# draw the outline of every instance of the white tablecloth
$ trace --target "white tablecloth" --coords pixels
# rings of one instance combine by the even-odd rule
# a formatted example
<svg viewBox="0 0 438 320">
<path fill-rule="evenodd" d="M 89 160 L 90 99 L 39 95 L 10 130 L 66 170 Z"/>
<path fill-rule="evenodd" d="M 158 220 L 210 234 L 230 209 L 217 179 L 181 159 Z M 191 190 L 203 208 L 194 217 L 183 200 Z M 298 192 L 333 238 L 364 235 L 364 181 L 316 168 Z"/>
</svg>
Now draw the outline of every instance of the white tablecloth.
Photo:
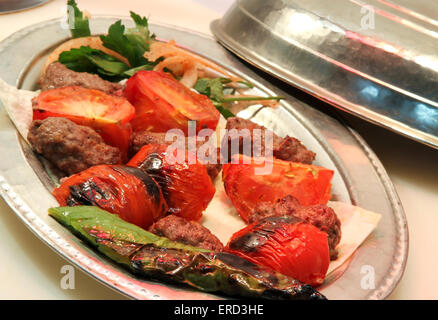
<svg viewBox="0 0 438 320">
<path fill-rule="evenodd" d="M 438 246 L 437 228 L 438 224 L 438 152 L 358 119 L 342 114 L 345 119 L 361 134 L 374 150 L 381 160 L 396 187 L 405 209 L 410 231 L 410 253 L 404 277 L 390 298 L 395 299 L 437 299 L 438 275 L 438 256 L 435 251 Z M 118 299 L 124 297 L 79 271 L 75 273 L 75 290 L 63 290 L 60 285 L 61 267 L 67 263 L 34 236 L 14 214 L 2 200 L 0 200 L 0 251 L 2 255 L 0 266 L 0 299 Z M 163 22 L 210 34 L 209 25 L 211 21 L 221 17 L 233 1 L 229 0 L 105 0 L 77 0 L 79 6 L 94 14 L 128 15 L 130 10 L 146 15 L 152 20 Z M 0 40 L 20 29 L 31 24 L 61 16 L 66 0 L 55 0 L 37 8 L 12 14 L 0 15 Z"/>
</svg>

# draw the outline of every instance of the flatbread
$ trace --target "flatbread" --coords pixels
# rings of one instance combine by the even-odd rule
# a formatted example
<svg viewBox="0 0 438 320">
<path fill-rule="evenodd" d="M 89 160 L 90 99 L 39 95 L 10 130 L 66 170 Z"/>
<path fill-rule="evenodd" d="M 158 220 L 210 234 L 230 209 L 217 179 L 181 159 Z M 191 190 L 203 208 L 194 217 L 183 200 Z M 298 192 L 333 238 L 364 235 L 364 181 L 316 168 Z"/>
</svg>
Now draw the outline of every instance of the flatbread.
<svg viewBox="0 0 438 320">
<path fill-rule="evenodd" d="M 20 90 L 13 86 L 7 84 L 4 80 L 0 79 L 0 105 L 2 104 L 7 112 L 10 118 L 23 138 L 27 141 L 27 136 L 32 120 L 33 115 L 32 108 L 32 99 L 39 94 L 39 91 Z"/>
</svg>

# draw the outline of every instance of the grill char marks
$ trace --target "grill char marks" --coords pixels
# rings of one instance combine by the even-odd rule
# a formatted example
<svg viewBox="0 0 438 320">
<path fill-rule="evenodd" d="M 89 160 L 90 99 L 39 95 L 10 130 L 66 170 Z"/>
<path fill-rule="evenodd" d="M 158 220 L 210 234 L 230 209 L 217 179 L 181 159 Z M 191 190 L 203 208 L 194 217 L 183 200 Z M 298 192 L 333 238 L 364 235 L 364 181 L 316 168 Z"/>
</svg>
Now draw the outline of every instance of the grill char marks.
<svg viewBox="0 0 438 320">
<path fill-rule="evenodd" d="M 108 199 L 107 194 L 101 189 L 92 181 L 87 181 L 79 185 L 69 186 L 70 192 L 70 196 L 67 201 L 67 205 L 72 206 L 78 205 L 82 205 L 99 206 L 96 200 L 96 196 L 101 199 Z"/>
<path fill-rule="evenodd" d="M 146 158 L 138 168 L 143 171 L 148 173 L 159 185 L 167 202 L 169 199 L 169 192 L 168 187 L 171 183 L 170 177 L 164 174 L 163 170 L 163 159 L 161 155 L 155 152 L 149 155 Z"/>
<path fill-rule="evenodd" d="M 53 190 L 53 195 L 57 199 L 60 206 L 67 206 L 87 205 L 95 206 L 107 211 L 118 215 L 124 220 L 134 224 L 143 228 L 147 228 L 167 213 L 168 207 L 160 188 L 157 182 L 145 172 L 138 168 L 119 165 L 98 165 L 64 179 L 59 187 Z"/>
<path fill-rule="evenodd" d="M 168 213 L 177 215 L 188 220 L 197 220 L 201 218 L 203 212 L 207 207 L 213 197 L 215 192 L 215 188 L 204 165 L 198 161 L 191 163 L 190 154 L 179 149 L 169 148 L 168 144 L 150 144 L 142 147 L 138 153 L 127 163 L 128 166 L 135 167 L 149 174 L 160 186 L 168 205 Z"/>
<path fill-rule="evenodd" d="M 273 203 L 269 202 L 261 202 L 249 213 L 249 224 L 267 217 L 276 216 L 282 216 L 286 215 L 295 217 L 312 224 L 322 231 L 327 233 L 331 259 L 336 260 L 338 253 L 336 247 L 339 243 L 341 238 L 341 223 L 334 210 L 326 205 L 322 205 L 302 206 L 297 199 L 290 195 L 280 199 Z"/>
<path fill-rule="evenodd" d="M 117 166 L 119 167 L 114 167 L 115 170 L 120 170 L 133 175 L 143 182 L 147 191 L 147 193 L 153 196 L 157 205 L 160 203 L 161 199 L 160 187 L 159 186 L 155 180 L 148 174 L 142 170 L 134 167 L 122 166 Z"/>
<path fill-rule="evenodd" d="M 241 236 L 230 241 L 228 245 L 230 249 L 243 252 L 248 253 L 256 251 L 268 241 L 278 228 L 280 228 L 284 224 L 291 224 L 295 223 L 302 222 L 302 220 L 291 216 L 271 216 L 256 224 L 251 232 L 248 232 Z"/>
<path fill-rule="evenodd" d="M 131 140 L 131 154 L 135 155 L 143 146 L 151 144 L 164 144 L 171 145 L 174 141 L 166 141 L 166 133 L 158 133 L 146 131 L 139 131 L 133 133 Z M 203 159 L 197 159 L 201 161 L 200 162 L 205 164 L 208 174 L 213 181 L 219 173 L 222 167 L 220 159 L 220 149 L 216 147 L 216 163 L 210 163 L 207 161 L 210 157 L 209 151 L 205 156 L 206 158 L 204 162 Z M 188 144 L 188 139 L 184 136 L 185 142 L 185 149 L 189 151 Z M 197 149 L 205 143 L 197 141 Z"/>
</svg>

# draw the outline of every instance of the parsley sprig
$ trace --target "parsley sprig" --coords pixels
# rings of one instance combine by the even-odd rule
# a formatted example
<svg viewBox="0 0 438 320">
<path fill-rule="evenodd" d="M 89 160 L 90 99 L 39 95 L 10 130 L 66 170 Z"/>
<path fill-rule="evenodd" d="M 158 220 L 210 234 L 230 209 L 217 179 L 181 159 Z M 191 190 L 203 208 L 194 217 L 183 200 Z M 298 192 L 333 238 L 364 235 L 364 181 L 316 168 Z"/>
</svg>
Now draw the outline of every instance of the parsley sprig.
<svg viewBox="0 0 438 320">
<path fill-rule="evenodd" d="M 146 18 L 142 17 L 131 11 L 131 18 L 134 20 L 136 27 L 127 30 L 120 20 L 117 21 L 109 27 L 108 34 L 100 36 L 104 46 L 126 57 L 130 64 L 134 68 L 149 64 L 149 61 L 144 57 L 144 53 L 149 50 L 150 44 L 154 37 L 154 36 L 149 33 L 148 23 Z"/>
<path fill-rule="evenodd" d="M 154 40 L 155 36 L 150 33 L 147 18 L 139 15 L 131 11 L 130 15 L 135 25 L 133 28 L 126 28 L 120 19 L 110 26 L 106 35 L 99 36 L 102 42 L 105 47 L 118 53 L 129 61 L 130 66 L 118 59 L 100 50 L 85 46 L 62 52 L 59 58 L 59 62 L 65 65 L 70 69 L 80 72 L 86 72 L 97 74 L 106 80 L 115 81 L 120 81 L 121 79 L 128 78 L 140 70 L 152 70 L 159 61 L 148 61 L 144 56 L 145 52 L 149 50 L 151 42 Z M 67 4 L 73 11 L 73 16 L 70 12 L 69 19 L 74 18 L 69 22 L 71 34 L 73 38 L 91 36 L 88 19 L 78 7 L 75 0 L 68 0 Z"/>
<path fill-rule="evenodd" d="M 90 36 L 91 34 L 89 26 L 89 22 L 88 18 L 84 15 L 82 11 L 80 11 L 75 0 L 68 0 L 67 5 L 69 10 L 68 14 L 68 22 L 70 27 L 70 31 L 73 38 L 83 37 Z M 73 10 L 72 13 L 70 10 Z M 69 19 L 74 18 L 71 20 Z"/>
<path fill-rule="evenodd" d="M 136 27 L 131 28 L 126 28 L 120 19 L 110 26 L 106 35 L 101 35 L 100 38 L 105 47 L 118 53 L 127 59 L 130 66 L 118 59 L 105 53 L 105 52 L 85 46 L 60 53 L 59 61 L 74 71 L 98 74 L 103 78 L 112 81 L 120 81 L 121 79 L 128 78 L 141 70 L 151 70 L 162 60 L 161 58 L 156 61 L 148 61 L 144 56 L 145 52 L 149 51 L 151 42 L 156 38 L 150 32 L 147 18 L 130 11 L 130 15 Z M 237 96 L 225 98 L 225 92 L 229 91 L 233 92 L 234 89 L 228 86 L 232 80 L 224 77 L 216 78 L 199 78 L 195 84 L 194 89 L 201 94 L 206 95 L 225 118 L 233 117 L 235 115 L 227 108 L 226 104 L 237 101 L 246 101 L 279 100 L 284 97 L 255 97 Z M 70 30 L 73 38 L 91 36 L 88 19 L 78 7 L 75 0 L 68 0 L 67 4 L 73 9 L 73 21 L 69 21 L 71 28 Z M 244 81 L 239 81 L 240 84 L 248 88 L 254 87 L 251 83 Z"/>
<path fill-rule="evenodd" d="M 225 98 L 225 90 L 234 90 L 227 85 L 232 82 L 231 79 L 220 77 L 211 79 L 209 78 L 199 78 L 194 86 L 194 89 L 201 94 L 205 95 L 210 98 L 210 99 L 218 110 L 224 117 L 225 119 L 236 116 L 225 106 L 225 104 L 237 101 L 250 101 L 273 100 L 280 100 L 284 97 L 273 96 L 267 97 L 251 97 L 241 96 L 229 97 Z M 249 88 L 254 87 L 250 82 L 240 81 L 241 84 Z"/>
<path fill-rule="evenodd" d="M 102 78 L 114 81 L 119 81 L 124 78 L 122 74 L 130 68 L 127 65 L 118 59 L 105 53 L 100 50 L 89 48 L 91 47 L 83 46 L 79 48 L 74 48 L 69 51 L 62 52 L 59 57 L 59 62 L 60 62 L 70 69 L 79 72 L 87 72 L 95 74 L 99 74 Z"/>
</svg>

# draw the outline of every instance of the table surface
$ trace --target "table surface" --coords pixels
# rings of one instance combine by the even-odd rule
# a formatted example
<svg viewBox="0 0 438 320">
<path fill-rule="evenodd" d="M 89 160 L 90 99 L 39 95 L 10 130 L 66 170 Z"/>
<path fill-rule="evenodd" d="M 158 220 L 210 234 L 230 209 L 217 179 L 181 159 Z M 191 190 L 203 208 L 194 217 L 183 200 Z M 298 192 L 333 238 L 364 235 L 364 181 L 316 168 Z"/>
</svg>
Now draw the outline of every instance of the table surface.
<svg viewBox="0 0 438 320">
<path fill-rule="evenodd" d="M 353 128 L 360 133 L 379 157 L 396 187 L 406 213 L 410 235 L 410 250 L 405 275 L 389 299 L 438 299 L 438 294 L 435 289 L 438 285 L 438 257 L 435 250 L 438 246 L 436 231 L 438 224 L 438 151 L 434 150 L 339 111 L 340 116 Z M 61 288 L 61 268 L 67 263 L 31 233 L 2 200 L 0 200 L 0 251 L 3 257 L 0 267 L 0 299 L 125 299 L 122 295 L 113 291 L 80 271 L 75 272 L 75 290 Z M 79 6 L 94 14 L 129 15 L 129 9 L 150 17 L 151 21 L 158 21 L 195 30 L 207 34 L 211 34 L 209 27 L 211 21 L 221 17 L 233 2 L 232 0 L 126 0 L 122 1 L 106 0 L 104 7 L 101 0 L 77 0 Z M 59 17 L 65 13 L 65 0 L 53 0 L 37 8 L 10 14 L 0 15 L 0 40 L 22 28 L 38 22 Z"/>
</svg>

